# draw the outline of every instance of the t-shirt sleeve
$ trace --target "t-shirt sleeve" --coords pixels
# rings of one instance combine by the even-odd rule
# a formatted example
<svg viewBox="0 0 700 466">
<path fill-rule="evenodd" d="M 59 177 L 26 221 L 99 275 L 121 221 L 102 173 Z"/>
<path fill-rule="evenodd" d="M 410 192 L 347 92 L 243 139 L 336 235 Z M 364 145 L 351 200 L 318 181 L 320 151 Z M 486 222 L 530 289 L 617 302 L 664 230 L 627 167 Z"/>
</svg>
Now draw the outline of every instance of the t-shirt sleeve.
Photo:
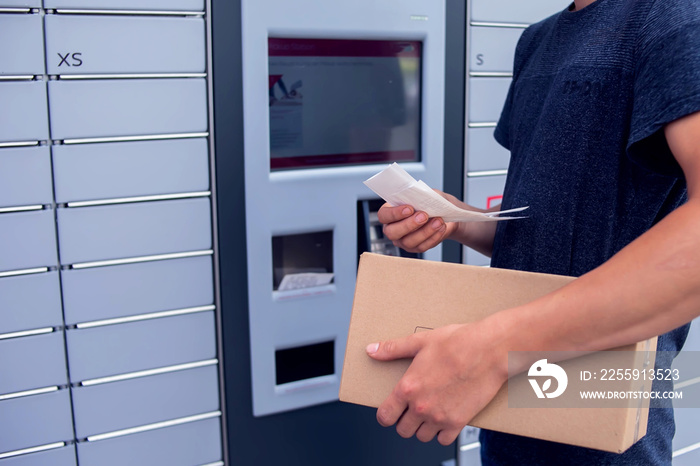
<svg viewBox="0 0 700 466">
<path fill-rule="evenodd" d="M 638 43 L 633 104 L 628 153 L 632 160 L 658 173 L 675 176 L 683 175 L 669 148 L 663 130 L 665 125 L 677 119 L 700 110 L 700 3 L 696 0 L 656 0 L 648 15 Z"/>
</svg>

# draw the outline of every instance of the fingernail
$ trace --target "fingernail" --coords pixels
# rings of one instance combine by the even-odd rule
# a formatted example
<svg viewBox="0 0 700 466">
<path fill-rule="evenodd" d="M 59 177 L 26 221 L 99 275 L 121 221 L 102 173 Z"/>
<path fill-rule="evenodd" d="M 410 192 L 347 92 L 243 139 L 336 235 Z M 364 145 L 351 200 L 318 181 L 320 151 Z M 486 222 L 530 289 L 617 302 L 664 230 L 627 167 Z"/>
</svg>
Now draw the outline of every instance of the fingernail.
<svg viewBox="0 0 700 466">
<path fill-rule="evenodd" d="M 367 345 L 366 350 L 366 352 L 369 354 L 373 354 L 377 352 L 379 348 L 379 343 L 374 343 Z"/>
<path fill-rule="evenodd" d="M 403 215 L 410 215 L 412 212 L 411 208 L 407 207 L 403 209 L 402 212 Z"/>
<path fill-rule="evenodd" d="M 442 227 L 442 223 L 439 219 L 435 219 L 432 223 L 431 225 L 433 229 L 437 230 L 441 228 Z"/>
<path fill-rule="evenodd" d="M 417 223 L 422 223 L 426 222 L 428 218 L 426 214 L 421 212 L 417 215 L 415 220 L 416 220 Z"/>
</svg>

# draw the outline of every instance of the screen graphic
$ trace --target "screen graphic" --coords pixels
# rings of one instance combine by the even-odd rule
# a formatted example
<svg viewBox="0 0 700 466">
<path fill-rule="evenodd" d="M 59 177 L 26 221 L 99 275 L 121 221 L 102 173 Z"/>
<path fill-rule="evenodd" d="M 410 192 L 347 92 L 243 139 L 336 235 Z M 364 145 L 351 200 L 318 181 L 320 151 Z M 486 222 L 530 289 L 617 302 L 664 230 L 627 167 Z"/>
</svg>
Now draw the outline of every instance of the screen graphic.
<svg viewBox="0 0 700 466">
<path fill-rule="evenodd" d="M 271 170 L 308 168 L 394 162 L 420 161 L 421 43 L 417 41 L 306 39 L 268 38 L 269 67 L 269 110 Z"/>
</svg>

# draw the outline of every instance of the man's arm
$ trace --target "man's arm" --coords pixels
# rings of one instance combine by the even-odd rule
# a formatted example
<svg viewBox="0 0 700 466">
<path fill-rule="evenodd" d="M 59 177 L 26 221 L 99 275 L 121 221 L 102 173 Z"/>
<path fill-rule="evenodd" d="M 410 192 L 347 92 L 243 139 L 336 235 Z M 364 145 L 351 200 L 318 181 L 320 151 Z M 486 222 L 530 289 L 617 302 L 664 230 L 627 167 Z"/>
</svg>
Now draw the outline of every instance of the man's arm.
<svg viewBox="0 0 700 466">
<path fill-rule="evenodd" d="M 501 312 L 473 324 L 451 326 L 369 346 L 366 352 L 375 359 L 386 360 L 413 357 L 413 362 L 392 393 L 376 412 L 378 420 L 384 427 L 397 423 L 397 432 L 404 437 L 415 435 L 419 440 L 428 441 L 437 436 L 439 442 L 446 445 L 454 441 L 463 426 L 489 402 L 508 377 L 507 356 L 509 351 L 597 351 L 634 343 L 671 330 L 690 321 L 700 313 L 700 111 L 669 124 L 664 131 L 670 147 L 684 173 L 688 187 L 688 201 L 604 264 L 568 285 L 529 304 Z M 534 361 L 522 361 L 521 371 Z"/>
</svg>

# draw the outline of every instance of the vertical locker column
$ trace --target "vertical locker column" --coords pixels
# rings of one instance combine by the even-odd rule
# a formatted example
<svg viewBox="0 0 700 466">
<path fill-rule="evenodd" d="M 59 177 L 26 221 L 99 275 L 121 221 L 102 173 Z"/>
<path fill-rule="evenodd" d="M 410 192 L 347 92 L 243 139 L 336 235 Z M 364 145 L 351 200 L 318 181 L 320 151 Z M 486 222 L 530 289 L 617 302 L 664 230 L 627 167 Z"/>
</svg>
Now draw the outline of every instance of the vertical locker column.
<svg viewBox="0 0 700 466">
<path fill-rule="evenodd" d="M 222 464 L 216 317 L 211 205 L 205 5 L 203 0 L 137 1 L 43 0 L 50 133 L 68 368 L 70 377 L 77 456 L 80 465 L 163 464 Z"/>
<path fill-rule="evenodd" d="M 64 332 L 58 271 L 48 127 L 42 22 L 38 1 L 0 1 L 0 127 L 0 375 L 0 466 L 28 463 L 66 465 L 75 464 L 73 430 L 64 345 Z"/>
<path fill-rule="evenodd" d="M 465 165 L 466 169 L 465 202 L 480 208 L 491 208 L 501 203 L 510 156 L 509 152 L 495 141 L 493 135 L 513 77 L 513 61 L 516 46 L 521 34 L 527 26 L 565 8 L 569 2 L 562 0 L 536 0 L 525 2 L 514 0 L 474 0 L 467 3 L 467 69 Z M 478 430 L 467 426 L 458 439 L 458 452 L 456 463 L 460 466 L 474 466 L 480 464 L 478 436 Z M 465 262 L 471 265 L 486 266 L 490 264 L 490 258 L 465 247 Z"/>
<path fill-rule="evenodd" d="M 467 51 L 468 75 L 467 88 L 466 175 L 465 202 L 480 208 L 489 208 L 500 204 L 505 183 L 510 153 L 495 141 L 493 134 L 512 79 L 513 58 L 518 39 L 528 25 L 566 7 L 567 2 L 560 0 L 539 0 L 525 3 L 512 0 L 476 0 L 468 4 L 468 44 Z M 465 249 L 466 263 L 474 265 L 489 265 L 490 259 L 470 249 Z"/>
</svg>

